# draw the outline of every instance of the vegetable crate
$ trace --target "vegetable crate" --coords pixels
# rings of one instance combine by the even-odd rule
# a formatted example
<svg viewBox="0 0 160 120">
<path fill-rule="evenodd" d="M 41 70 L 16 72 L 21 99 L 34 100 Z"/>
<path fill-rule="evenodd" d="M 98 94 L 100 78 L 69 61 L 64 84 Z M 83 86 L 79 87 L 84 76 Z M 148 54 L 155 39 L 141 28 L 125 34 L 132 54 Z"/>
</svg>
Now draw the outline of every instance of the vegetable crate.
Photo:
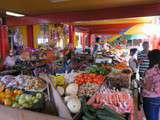
<svg viewBox="0 0 160 120">
<path fill-rule="evenodd" d="M 113 87 L 117 89 L 126 88 L 130 88 L 131 82 L 131 74 L 117 74 L 119 75 L 113 74 L 109 74 L 111 75 L 108 75 L 107 79 L 109 87 L 113 88 Z"/>
</svg>

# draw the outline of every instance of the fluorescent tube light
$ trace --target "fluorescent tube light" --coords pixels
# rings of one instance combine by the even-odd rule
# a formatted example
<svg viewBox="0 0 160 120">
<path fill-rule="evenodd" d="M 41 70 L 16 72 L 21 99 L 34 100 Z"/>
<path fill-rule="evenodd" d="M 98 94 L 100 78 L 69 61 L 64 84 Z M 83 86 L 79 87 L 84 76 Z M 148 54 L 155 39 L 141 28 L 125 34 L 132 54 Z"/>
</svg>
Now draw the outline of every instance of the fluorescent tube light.
<svg viewBox="0 0 160 120">
<path fill-rule="evenodd" d="M 71 0 L 49 0 L 50 2 L 55 3 L 64 2 L 69 1 Z"/>
<path fill-rule="evenodd" d="M 6 11 L 6 15 L 18 17 L 24 17 L 26 15 L 21 14 L 8 11 Z"/>
</svg>

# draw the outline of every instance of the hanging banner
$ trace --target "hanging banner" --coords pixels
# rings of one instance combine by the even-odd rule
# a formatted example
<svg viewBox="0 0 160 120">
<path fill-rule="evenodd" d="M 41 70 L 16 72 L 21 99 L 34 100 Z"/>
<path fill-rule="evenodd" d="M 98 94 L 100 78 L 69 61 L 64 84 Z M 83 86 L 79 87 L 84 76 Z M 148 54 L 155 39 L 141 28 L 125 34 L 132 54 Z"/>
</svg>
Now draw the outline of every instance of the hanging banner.
<svg viewBox="0 0 160 120">
<path fill-rule="evenodd" d="M 34 37 L 33 33 L 34 35 L 33 30 L 33 26 L 31 25 L 29 26 L 27 26 L 27 39 L 28 47 L 30 48 L 34 48 Z"/>
</svg>

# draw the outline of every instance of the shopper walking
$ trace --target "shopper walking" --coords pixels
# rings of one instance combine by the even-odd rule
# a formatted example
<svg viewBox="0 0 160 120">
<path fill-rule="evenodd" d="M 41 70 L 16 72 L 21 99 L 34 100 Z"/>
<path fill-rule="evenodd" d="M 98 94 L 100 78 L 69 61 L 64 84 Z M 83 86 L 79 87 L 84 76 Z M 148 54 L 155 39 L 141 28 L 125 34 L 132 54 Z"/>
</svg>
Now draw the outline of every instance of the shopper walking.
<svg viewBox="0 0 160 120">
<path fill-rule="evenodd" d="M 150 61 L 149 68 L 145 73 L 144 81 L 143 98 L 143 106 L 144 110 L 147 120 L 159 120 L 158 116 L 160 108 L 160 50 L 156 49 L 151 51 L 150 51 L 148 55 L 149 61 Z"/>
</svg>

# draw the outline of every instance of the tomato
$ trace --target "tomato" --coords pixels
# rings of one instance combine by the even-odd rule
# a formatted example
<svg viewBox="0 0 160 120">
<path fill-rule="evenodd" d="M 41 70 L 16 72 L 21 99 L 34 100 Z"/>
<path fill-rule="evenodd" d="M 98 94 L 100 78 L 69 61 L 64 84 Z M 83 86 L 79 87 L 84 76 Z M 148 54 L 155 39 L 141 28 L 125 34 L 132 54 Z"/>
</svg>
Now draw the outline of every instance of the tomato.
<svg viewBox="0 0 160 120">
<path fill-rule="evenodd" d="M 88 83 L 86 82 L 91 83 L 95 83 L 99 85 L 103 83 L 104 79 L 104 76 L 102 75 L 97 75 L 92 73 L 90 74 L 82 74 L 77 76 L 76 79 L 76 83 L 80 85 L 83 84 Z"/>
</svg>

